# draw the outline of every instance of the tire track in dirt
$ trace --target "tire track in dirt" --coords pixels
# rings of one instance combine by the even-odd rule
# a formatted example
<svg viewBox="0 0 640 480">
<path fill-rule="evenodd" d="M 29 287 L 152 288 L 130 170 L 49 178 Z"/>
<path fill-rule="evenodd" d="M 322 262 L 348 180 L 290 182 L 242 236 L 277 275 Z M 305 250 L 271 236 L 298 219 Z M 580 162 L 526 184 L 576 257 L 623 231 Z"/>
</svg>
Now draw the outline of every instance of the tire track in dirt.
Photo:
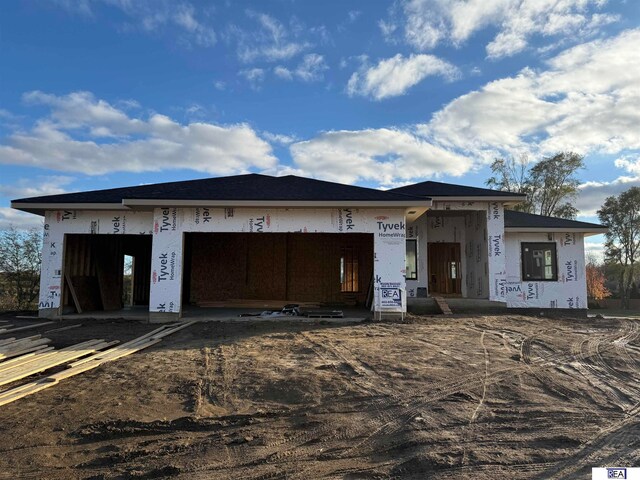
<svg viewBox="0 0 640 480">
<path fill-rule="evenodd" d="M 616 451 L 616 455 L 607 457 L 608 462 L 615 463 L 616 458 L 620 458 L 627 454 L 640 448 L 640 407 L 635 407 L 626 418 L 603 430 L 577 452 L 551 468 L 541 473 L 539 480 L 569 478 L 583 468 L 601 464 L 602 452 L 609 448 L 620 447 Z"/>
<path fill-rule="evenodd" d="M 571 347 L 571 351 L 577 362 L 575 367 L 593 386 L 602 392 L 619 408 L 625 410 L 625 406 L 633 402 L 638 390 L 628 385 L 629 377 L 623 374 L 608 364 L 602 355 L 602 351 L 606 349 L 615 348 L 615 341 L 626 338 L 627 334 L 624 322 L 615 333 L 592 337 L 574 342 Z M 614 384 L 609 381 L 609 377 L 619 381 Z"/>
</svg>

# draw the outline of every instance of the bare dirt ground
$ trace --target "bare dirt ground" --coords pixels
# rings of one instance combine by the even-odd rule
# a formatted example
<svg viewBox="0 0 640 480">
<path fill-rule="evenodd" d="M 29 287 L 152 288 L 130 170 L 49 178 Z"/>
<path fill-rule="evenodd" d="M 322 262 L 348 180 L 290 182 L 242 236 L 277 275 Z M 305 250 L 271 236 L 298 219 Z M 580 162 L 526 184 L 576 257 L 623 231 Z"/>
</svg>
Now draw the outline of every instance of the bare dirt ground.
<svg viewBox="0 0 640 480">
<path fill-rule="evenodd" d="M 591 466 L 640 466 L 640 321 L 629 319 L 554 319 L 517 316 L 480 316 L 476 317 L 412 317 L 409 323 L 309 324 L 286 321 L 235 323 L 203 322 L 164 339 L 160 344 L 65 381 L 52 388 L 0 408 L 0 478 L 66 479 L 87 478 L 269 479 L 366 478 L 513 478 L 590 478 Z M 48 335 L 58 347 L 93 338 L 128 340 L 154 328 L 133 322 L 84 321 L 84 327 Z"/>
</svg>

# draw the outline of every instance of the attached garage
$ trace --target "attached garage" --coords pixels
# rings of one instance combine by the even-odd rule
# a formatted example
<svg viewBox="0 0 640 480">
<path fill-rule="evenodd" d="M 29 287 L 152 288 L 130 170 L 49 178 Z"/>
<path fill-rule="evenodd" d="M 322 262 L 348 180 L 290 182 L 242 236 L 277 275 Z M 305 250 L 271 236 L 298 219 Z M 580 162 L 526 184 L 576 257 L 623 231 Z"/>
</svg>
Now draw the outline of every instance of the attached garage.
<svg viewBox="0 0 640 480">
<path fill-rule="evenodd" d="M 373 234 L 289 233 L 186 233 L 185 238 L 183 288 L 183 303 L 194 305 L 213 305 L 217 301 L 221 305 L 228 300 L 281 300 L 286 303 L 309 302 L 365 305 L 372 286 L 373 276 Z"/>
<path fill-rule="evenodd" d="M 130 289 L 130 304 L 138 306 L 149 305 L 151 269 L 151 261 L 152 239 L 151 235 L 134 235 L 66 234 L 64 238 L 64 255 L 63 268 L 61 273 L 63 289 L 62 298 L 63 312 L 75 311 L 120 310 L 123 306 L 124 289 Z M 124 256 L 131 257 L 131 273 L 127 272 L 131 283 L 125 285 Z"/>
</svg>

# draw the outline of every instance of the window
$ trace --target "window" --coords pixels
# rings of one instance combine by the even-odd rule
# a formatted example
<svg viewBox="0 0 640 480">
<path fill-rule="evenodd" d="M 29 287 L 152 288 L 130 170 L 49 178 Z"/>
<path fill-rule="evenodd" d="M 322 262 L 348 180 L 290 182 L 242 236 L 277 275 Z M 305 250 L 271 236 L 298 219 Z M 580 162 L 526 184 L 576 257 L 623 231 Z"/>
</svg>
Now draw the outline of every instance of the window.
<svg viewBox="0 0 640 480">
<path fill-rule="evenodd" d="M 558 277 L 557 275 L 556 242 L 551 242 L 547 243 L 521 243 L 522 275 L 523 281 L 529 281 L 533 280 L 540 281 L 557 281 Z"/>
<path fill-rule="evenodd" d="M 413 239 L 407 239 L 406 242 L 406 280 L 417 280 L 417 240 Z"/>
<path fill-rule="evenodd" d="M 359 279 L 358 258 L 357 251 L 352 247 L 346 247 L 342 249 L 340 261 L 340 272 L 341 292 L 359 292 Z"/>
</svg>

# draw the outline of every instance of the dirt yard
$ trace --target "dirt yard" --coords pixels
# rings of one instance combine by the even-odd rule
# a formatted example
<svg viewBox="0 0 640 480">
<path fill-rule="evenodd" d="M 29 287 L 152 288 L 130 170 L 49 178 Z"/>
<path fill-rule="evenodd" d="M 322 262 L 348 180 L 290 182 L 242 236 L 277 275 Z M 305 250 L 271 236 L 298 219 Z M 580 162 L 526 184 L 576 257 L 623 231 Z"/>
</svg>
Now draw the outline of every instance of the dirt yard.
<svg viewBox="0 0 640 480">
<path fill-rule="evenodd" d="M 590 478 L 591 466 L 640 466 L 640 321 L 628 319 L 554 319 L 517 316 L 483 317 L 412 317 L 409 323 L 310 324 L 282 321 L 236 323 L 202 322 L 164 339 L 160 344 L 67 380 L 49 389 L 0 408 L 0 478 L 64 479 L 89 478 L 267 479 L 368 478 L 511 478 Z M 84 327 L 46 335 L 59 347 L 94 338 L 128 340 L 154 327 L 128 322 L 84 321 Z"/>
</svg>

